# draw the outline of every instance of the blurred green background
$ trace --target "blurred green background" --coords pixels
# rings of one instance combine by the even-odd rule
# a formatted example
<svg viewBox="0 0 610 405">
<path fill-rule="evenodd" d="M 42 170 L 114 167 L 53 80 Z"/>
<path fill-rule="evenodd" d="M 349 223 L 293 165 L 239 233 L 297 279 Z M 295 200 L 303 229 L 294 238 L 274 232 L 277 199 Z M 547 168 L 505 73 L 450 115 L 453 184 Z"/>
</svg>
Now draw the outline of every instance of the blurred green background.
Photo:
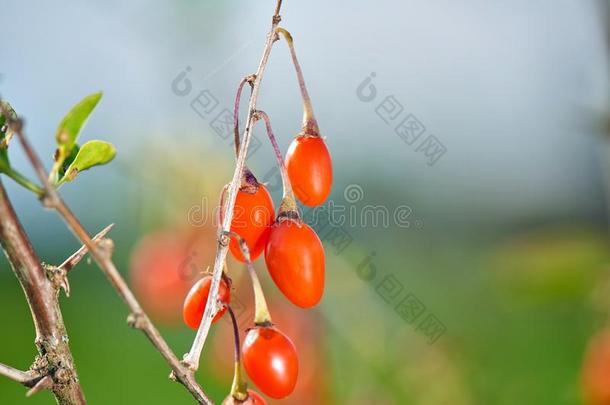
<svg viewBox="0 0 610 405">
<path fill-rule="evenodd" d="M 609 107 L 607 41 L 600 1 L 491 2 L 475 0 L 468 3 L 383 0 L 379 2 L 300 2 L 284 0 L 283 25 L 292 32 L 322 131 L 333 155 L 335 180 L 330 204 L 346 208 L 347 223 L 315 223 L 327 250 L 327 286 L 322 304 L 310 312 L 296 309 L 279 295 L 259 259 L 258 266 L 275 321 L 295 340 L 302 362 L 300 382 L 293 398 L 268 403 L 311 404 L 581 404 L 590 384 L 610 387 L 610 364 L 591 384 L 583 374 L 588 341 L 605 327 L 610 303 L 607 197 L 610 183 L 610 154 L 604 122 Z M 23 1 L 2 5 L 3 42 L 0 63 L 0 92 L 27 121 L 27 132 L 50 168 L 56 124 L 74 103 L 96 90 L 105 94 L 81 137 L 111 140 L 120 152 L 112 164 L 87 172 L 61 191 L 92 234 L 112 222 L 117 264 L 179 355 L 189 350 L 194 333 L 181 324 L 178 306 L 196 273 L 213 263 L 214 235 L 212 224 L 199 215 L 213 209 L 222 186 L 231 179 L 233 160 L 231 143 L 216 117 L 232 105 L 238 80 L 256 69 L 275 2 L 201 1 L 114 2 Z M 126 327 L 127 311 L 96 266 L 83 261 L 71 274 L 72 296 L 60 298 L 73 352 L 86 397 L 93 404 L 192 403 L 184 388 L 167 380 L 168 368 L 143 335 Z M 35 355 L 33 325 L 21 290 L 4 257 L 0 261 L 0 362 L 26 370 Z M 300 127 L 301 109 L 298 88 L 284 42 L 275 45 L 258 104 L 271 118 L 283 152 Z M 44 211 L 35 198 L 6 180 L 10 196 L 43 261 L 58 264 L 80 246 L 53 212 Z M 232 375 L 230 324 L 222 322 L 215 326 L 197 378 L 218 403 L 228 394 Z M 247 162 L 260 181 L 268 181 L 277 205 L 280 197 L 271 149 L 260 127 L 254 132 L 261 142 Z M 44 404 L 53 401 L 49 392 L 25 399 L 25 388 L 0 378 L 0 404 Z M 229 263 L 239 298 L 242 330 L 251 322 L 251 289 L 238 264 Z M 411 115 L 425 130 L 412 145 L 395 132 L 397 127 Z M 443 155 L 427 155 L 421 144 L 432 134 L 442 145 Z M 189 92 L 179 96 L 173 81 L 188 67 Z M 204 93 L 215 107 L 203 112 L 191 104 Z M 11 151 L 13 164 L 31 174 L 20 150 Z M 588 359 L 604 358 L 593 349 Z"/>
</svg>

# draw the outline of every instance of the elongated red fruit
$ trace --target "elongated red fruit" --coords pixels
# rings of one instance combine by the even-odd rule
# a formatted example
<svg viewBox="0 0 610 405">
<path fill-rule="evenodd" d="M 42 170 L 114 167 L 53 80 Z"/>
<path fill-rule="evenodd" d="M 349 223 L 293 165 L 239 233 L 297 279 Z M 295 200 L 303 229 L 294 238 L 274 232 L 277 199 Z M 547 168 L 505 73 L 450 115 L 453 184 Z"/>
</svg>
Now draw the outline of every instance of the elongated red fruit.
<svg viewBox="0 0 610 405">
<path fill-rule="evenodd" d="M 247 373 L 254 384 L 265 394 L 275 399 L 283 399 L 292 393 L 296 385 L 298 374 L 298 358 L 295 346 L 290 339 L 275 327 L 256 326 L 248 331 L 242 349 L 244 365 Z"/>
<path fill-rule="evenodd" d="M 193 286 L 186 297 L 183 308 L 183 316 L 185 324 L 192 329 L 197 330 L 199 327 L 203 317 L 212 281 L 212 276 L 206 276 L 193 285 Z M 230 300 L 230 289 L 224 279 L 221 279 L 219 289 L 219 300 L 224 304 L 229 304 Z M 220 310 L 214 317 L 212 322 L 215 322 L 222 317 L 226 311 L 226 307 Z"/>
<path fill-rule="evenodd" d="M 274 220 L 275 212 L 273 201 L 269 193 L 263 184 L 258 184 L 254 192 L 249 188 L 240 188 L 237 194 L 235 203 L 234 212 L 231 224 L 231 230 L 241 236 L 245 241 L 249 249 L 252 262 L 256 260 L 264 250 L 267 242 L 272 224 Z M 231 238 L 230 245 L 230 250 L 235 258 L 242 262 L 246 262 L 240 250 L 239 243 L 235 238 Z"/>
<path fill-rule="evenodd" d="M 294 304 L 303 308 L 309 308 L 317 305 L 323 295 L 325 276 L 325 256 L 324 249 L 320 240 L 313 229 L 306 224 L 299 220 L 284 218 L 275 223 L 272 227 L 265 253 L 265 261 L 270 274 L 275 283 L 285 296 Z"/>
<path fill-rule="evenodd" d="M 305 205 L 310 206 L 316 206 L 322 204 L 327 198 L 330 193 L 332 185 L 332 158 L 324 141 L 320 136 L 298 135 L 293 141 L 288 150 L 286 157 L 286 166 L 293 190 L 298 199 Z"/>
</svg>

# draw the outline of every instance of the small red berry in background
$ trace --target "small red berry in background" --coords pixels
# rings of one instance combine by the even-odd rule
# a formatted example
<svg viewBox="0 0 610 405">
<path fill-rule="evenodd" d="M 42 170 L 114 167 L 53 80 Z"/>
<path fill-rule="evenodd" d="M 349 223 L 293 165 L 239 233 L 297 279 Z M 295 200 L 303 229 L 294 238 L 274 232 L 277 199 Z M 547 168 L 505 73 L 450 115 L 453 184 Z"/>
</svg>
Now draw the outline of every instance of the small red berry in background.
<svg viewBox="0 0 610 405">
<path fill-rule="evenodd" d="M 195 280 L 199 278 L 204 264 L 214 260 L 215 251 L 212 243 L 216 238 L 215 229 L 210 225 L 195 230 L 188 228 L 157 231 L 146 235 L 138 244 L 132 254 L 130 262 L 130 282 L 138 299 L 149 316 L 157 322 L 172 326 L 179 325 L 182 321 L 181 311 L 184 302 L 184 298 L 192 286 Z"/>
<path fill-rule="evenodd" d="M 610 405 L 610 329 L 606 331 L 599 333 L 592 338 L 589 344 L 585 357 L 582 375 L 582 387 L 586 405 Z"/>
<path fill-rule="evenodd" d="M 183 318 L 186 325 L 192 329 L 197 330 L 199 327 L 203 317 L 212 281 L 212 276 L 206 276 L 197 282 L 191 289 L 185 299 L 183 309 Z M 230 289 L 225 280 L 221 278 L 218 297 L 222 304 L 228 305 L 230 302 Z M 226 307 L 223 307 L 215 316 L 211 322 L 215 322 L 223 316 L 226 311 Z"/>
<path fill-rule="evenodd" d="M 324 203 L 331 191 L 332 183 L 332 162 L 330 154 L 324 141 L 320 136 L 300 135 L 294 139 L 289 148 L 286 157 L 286 167 L 295 195 L 304 205 L 312 207 Z"/>
<path fill-rule="evenodd" d="M 275 399 L 283 399 L 292 393 L 296 385 L 298 374 L 298 359 L 296 349 L 292 341 L 275 327 L 257 326 L 248 331 L 242 349 L 244 365 L 247 373 L 253 383 L 265 394 Z"/>
<path fill-rule="evenodd" d="M 272 228 L 265 254 L 265 261 L 270 274 L 275 283 L 285 296 L 294 304 L 302 308 L 309 308 L 318 304 L 324 292 L 325 274 L 325 255 L 323 245 L 314 230 L 306 224 L 298 220 L 284 218 L 275 223 Z"/>
<path fill-rule="evenodd" d="M 247 390 L 249 397 L 244 401 L 240 401 L 236 399 L 230 395 L 222 402 L 222 405 L 267 405 L 267 403 L 263 397 L 255 391 L 249 389 Z"/>
</svg>

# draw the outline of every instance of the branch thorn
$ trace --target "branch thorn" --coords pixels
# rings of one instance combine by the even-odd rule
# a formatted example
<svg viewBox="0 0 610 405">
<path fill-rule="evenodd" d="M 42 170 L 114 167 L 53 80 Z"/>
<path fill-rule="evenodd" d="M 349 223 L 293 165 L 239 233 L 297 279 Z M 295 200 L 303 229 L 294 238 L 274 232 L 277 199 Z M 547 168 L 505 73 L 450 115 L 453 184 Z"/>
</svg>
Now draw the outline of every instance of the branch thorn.
<svg viewBox="0 0 610 405">
<path fill-rule="evenodd" d="M 47 375 L 41 379 L 26 393 L 26 397 L 30 397 L 41 391 L 48 389 L 50 389 L 53 385 L 53 381 L 51 377 Z"/>
</svg>

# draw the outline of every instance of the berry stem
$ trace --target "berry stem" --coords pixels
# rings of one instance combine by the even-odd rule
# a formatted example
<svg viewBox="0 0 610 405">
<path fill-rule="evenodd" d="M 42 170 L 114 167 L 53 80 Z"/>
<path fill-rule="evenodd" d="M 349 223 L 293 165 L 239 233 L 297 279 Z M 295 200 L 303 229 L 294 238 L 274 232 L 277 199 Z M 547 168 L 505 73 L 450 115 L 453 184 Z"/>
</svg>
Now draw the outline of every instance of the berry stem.
<svg viewBox="0 0 610 405">
<path fill-rule="evenodd" d="M 302 131 L 305 135 L 312 136 L 320 136 L 320 133 L 318 125 L 314 115 L 312 104 L 305 82 L 303 73 L 295 51 L 293 38 L 289 31 L 281 27 L 277 27 L 275 32 L 283 35 L 288 45 L 296 72 L 302 96 L 304 110 Z"/>
<path fill-rule="evenodd" d="M 262 109 L 255 112 L 255 118 L 264 120 L 268 136 L 273 147 L 276 157 L 278 166 L 280 170 L 283 186 L 283 196 L 278 215 L 284 215 L 289 212 L 294 216 L 298 216 L 298 208 L 296 202 L 296 200 L 281 151 L 274 135 L 269 116 Z"/>
<path fill-rule="evenodd" d="M 230 305 L 227 305 L 227 309 L 231 318 L 234 335 L 234 346 L 235 362 L 234 379 L 232 384 L 231 393 L 232 396 L 239 401 L 244 401 L 248 398 L 247 385 L 243 378 L 243 372 L 241 360 L 241 354 L 240 343 L 239 330 L 235 314 Z"/>
<path fill-rule="evenodd" d="M 255 312 L 254 323 L 257 325 L 267 325 L 272 323 L 271 317 L 269 312 L 263 290 L 257 275 L 251 261 L 247 258 L 247 266 L 252 282 L 255 299 Z M 245 241 L 241 240 L 240 243 L 240 247 L 244 252 Z"/>
<path fill-rule="evenodd" d="M 261 110 L 257 110 L 256 115 L 257 119 L 261 118 L 264 120 L 268 136 L 274 150 L 281 176 L 283 185 L 283 197 L 285 198 L 288 196 L 294 199 L 294 195 L 291 182 L 290 181 L 282 154 L 273 131 L 270 120 L 268 114 Z"/>
<path fill-rule="evenodd" d="M 250 75 L 243 78 L 239 83 L 235 101 L 233 114 L 234 120 L 234 139 L 236 158 L 239 154 L 240 144 L 239 117 L 239 113 L 241 98 L 241 94 L 246 83 L 250 84 L 252 91 L 252 85 L 255 77 L 254 75 Z"/>
<path fill-rule="evenodd" d="M 241 252 L 244 257 L 245 261 L 252 283 L 255 301 L 255 312 L 254 323 L 257 325 L 267 325 L 272 323 L 271 317 L 268 308 L 261 284 L 251 260 L 249 249 L 245 240 L 238 234 L 234 232 L 227 232 L 228 235 L 235 238 L 238 242 Z"/>
<path fill-rule="evenodd" d="M 241 362 L 241 354 L 240 343 L 239 330 L 235 314 L 230 305 L 226 305 L 227 309 L 230 315 L 232 323 L 234 336 L 234 346 L 235 352 L 234 350 L 235 363 L 238 364 Z"/>
</svg>

